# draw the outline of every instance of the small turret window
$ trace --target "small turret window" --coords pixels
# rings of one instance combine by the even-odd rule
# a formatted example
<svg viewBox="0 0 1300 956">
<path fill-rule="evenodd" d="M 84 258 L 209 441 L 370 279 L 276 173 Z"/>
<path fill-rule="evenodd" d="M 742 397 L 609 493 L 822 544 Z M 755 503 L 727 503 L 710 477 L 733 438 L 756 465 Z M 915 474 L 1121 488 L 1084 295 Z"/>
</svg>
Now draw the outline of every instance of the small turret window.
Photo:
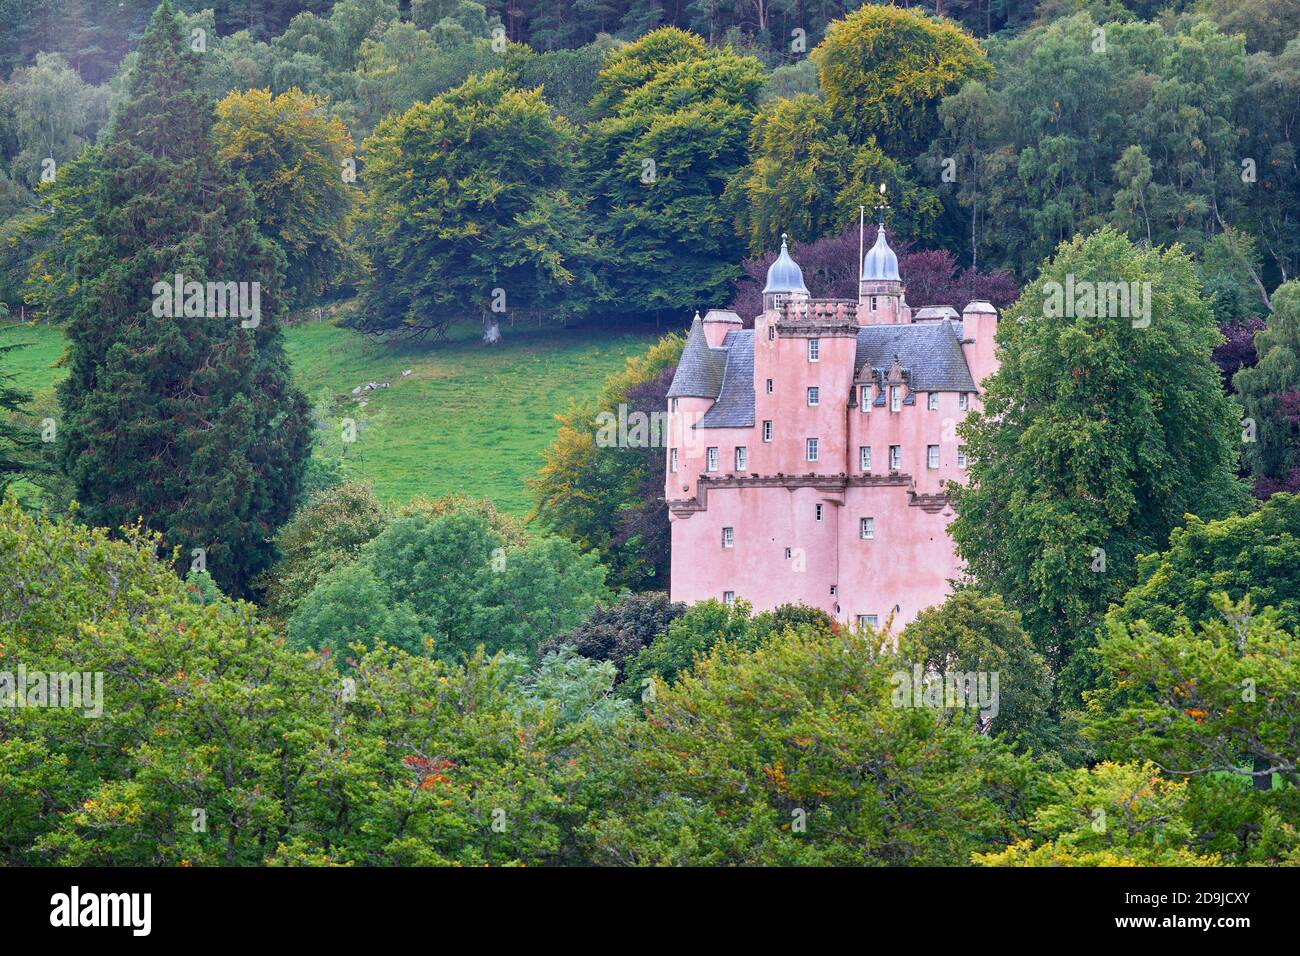
<svg viewBox="0 0 1300 956">
<path fill-rule="evenodd" d="M 676 473 L 678 469 L 678 449 L 673 447 L 670 451 L 669 461 L 670 463 L 670 472 Z"/>
<path fill-rule="evenodd" d="M 775 323 L 769 323 L 767 329 L 767 337 L 769 341 L 773 341 L 775 338 Z"/>
</svg>

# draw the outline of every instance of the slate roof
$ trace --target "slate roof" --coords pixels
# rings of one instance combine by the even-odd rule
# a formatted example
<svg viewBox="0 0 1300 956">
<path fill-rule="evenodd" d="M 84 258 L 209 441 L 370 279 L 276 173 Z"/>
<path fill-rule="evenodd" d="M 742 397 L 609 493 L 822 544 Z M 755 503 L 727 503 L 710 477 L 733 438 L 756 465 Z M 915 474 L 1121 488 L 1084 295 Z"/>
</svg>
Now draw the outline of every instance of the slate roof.
<svg viewBox="0 0 1300 956">
<path fill-rule="evenodd" d="M 963 354 L 960 336 L 960 324 L 945 320 L 937 323 L 865 326 L 858 331 L 855 365 L 855 378 L 862 376 L 864 369 L 888 369 L 897 353 L 901 366 L 910 372 L 910 392 L 947 391 L 975 392 L 976 388 Z"/>
<path fill-rule="evenodd" d="M 754 360 L 754 329 L 729 331 L 723 344 L 727 357 L 721 389 L 716 402 L 702 418 L 698 427 L 752 427 L 755 423 Z"/>
<path fill-rule="evenodd" d="M 855 363 L 855 379 L 874 378 L 873 372 L 888 370 L 897 354 L 901 366 L 909 372 L 909 394 L 932 391 L 977 391 L 961 347 L 962 324 L 944 320 L 938 323 L 865 326 L 858 330 Z M 754 360 L 754 330 L 729 330 L 720 348 L 709 347 L 701 323 L 698 317 L 693 323 L 667 397 L 696 397 L 716 399 L 696 428 L 752 427 L 755 423 Z"/>
<path fill-rule="evenodd" d="M 713 348 L 709 346 L 704 334 L 701 321 L 697 315 L 692 324 L 667 397 L 695 397 L 717 399 L 722 386 L 723 375 L 727 360 L 726 348 Z"/>
</svg>

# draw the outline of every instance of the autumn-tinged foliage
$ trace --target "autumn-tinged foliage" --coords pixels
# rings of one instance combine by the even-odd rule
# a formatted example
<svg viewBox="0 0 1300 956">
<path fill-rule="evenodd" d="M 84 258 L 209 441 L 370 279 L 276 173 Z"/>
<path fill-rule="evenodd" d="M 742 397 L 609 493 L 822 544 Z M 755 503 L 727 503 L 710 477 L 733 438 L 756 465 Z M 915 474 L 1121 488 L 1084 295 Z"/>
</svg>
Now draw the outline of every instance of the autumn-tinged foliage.
<svg viewBox="0 0 1300 956">
<path fill-rule="evenodd" d="M 219 146 L 218 156 L 246 178 L 255 197 L 257 219 L 263 234 L 279 243 L 286 257 L 285 293 L 296 305 L 316 301 L 329 285 L 339 285 L 357 265 L 348 240 L 358 189 L 348 181 L 346 163 L 355 161 L 352 139 L 342 121 L 325 113 L 326 104 L 318 97 L 292 89 L 273 97 L 269 89 L 232 93 L 218 104 L 214 135 Z"/>
<path fill-rule="evenodd" d="M 595 552 L 611 568 L 611 584 L 638 590 L 667 588 L 669 567 L 667 506 L 663 498 L 666 439 L 646 422 L 645 442 L 636 448 L 598 443 L 599 414 L 627 415 L 661 413 L 666 407 L 666 393 L 685 341 L 678 335 L 668 335 L 641 356 L 630 358 L 624 371 L 608 378 L 599 396 L 577 400 L 558 418 L 559 428 L 554 443 L 544 452 L 542 469 L 529 483 L 536 500 L 534 515 L 544 526 L 577 542 L 583 549 Z"/>
<path fill-rule="evenodd" d="M 646 719 L 599 741 L 597 755 L 615 770 L 583 834 L 595 862 L 625 865 L 813 865 L 964 864 L 972 852 L 996 850 L 1022 834 L 1017 822 L 1033 804 L 1033 763 L 930 707 L 891 707 L 891 677 L 900 659 L 880 652 L 869 636 L 807 628 L 783 634 L 747 654 L 723 642 L 671 687 L 657 682 L 645 705 Z"/>
</svg>

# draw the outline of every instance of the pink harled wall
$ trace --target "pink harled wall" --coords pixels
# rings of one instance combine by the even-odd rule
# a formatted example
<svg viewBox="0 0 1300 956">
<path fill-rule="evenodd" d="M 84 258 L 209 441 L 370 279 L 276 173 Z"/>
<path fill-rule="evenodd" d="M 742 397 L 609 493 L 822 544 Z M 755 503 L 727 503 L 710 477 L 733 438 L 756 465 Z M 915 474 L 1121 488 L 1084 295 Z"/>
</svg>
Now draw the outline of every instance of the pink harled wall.
<svg viewBox="0 0 1300 956">
<path fill-rule="evenodd" d="M 691 603 L 732 593 L 763 611 L 791 601 L 817 605 L 848 624 L 870 614 L 882 627 L 893 612 L 895 630 L 946 596 L 961 568 L 946 530 L 954 515 L 943 493 L 948 481 L 965 481 L 965 471 L 959 466 L 956 424 L 981 404 L 972 394 L 964 411 L 957 392 L 938 393 L 938 408 L 928 408 L 927 393 L 916 393 L 914 403 L 892 413 L 886 405 L 863 410 L 852 393 L 856 334 L 818 333 L 818 361 L 808 361 L 807 335 L 786 331 L 771 340 L 766 329 L 777 317 L 768 312 L 755 321 L 754 360 L 755 422 L 753 428 L 697 429 L 689 427 L 713 404 L 707 399 L 679 399 L 671 420 L 679 467 L 665 481 L 672 525 L 672 600 Z M 976 383 L 996 369 L 993 337 L 998 317 L 989 306 L 974 302 L 963 315 L 963 350 Z M 879 317 L 862 310 L 861 321 L 910 321 L 910 308 L 882 299 Z M 819 438 L 818 461 L 806 461 L 806 438 Z M 747 448 L 747 469 L 735 469 L 735 447 Z M 901 448 L 900 468 L 889 470 L 889 446 Z M 861 518 L 873 518 L 873 538 L 861 537 Z M 709 447 L 718 448 L 716 472 L 707 471 Z M 870 470 L 860 468 L 863 446 L 872 448 Z M 928 449 L 939 446 L 939 467 L 929 468 Z M 818 405 L 808 405 L 807 387 L 819 388 Z M 762 441 L 763 421 L 772 421 L 772 441 Z M 724 528 L 732 528 L 731 547 L 724 547 Z"/>
</svg>

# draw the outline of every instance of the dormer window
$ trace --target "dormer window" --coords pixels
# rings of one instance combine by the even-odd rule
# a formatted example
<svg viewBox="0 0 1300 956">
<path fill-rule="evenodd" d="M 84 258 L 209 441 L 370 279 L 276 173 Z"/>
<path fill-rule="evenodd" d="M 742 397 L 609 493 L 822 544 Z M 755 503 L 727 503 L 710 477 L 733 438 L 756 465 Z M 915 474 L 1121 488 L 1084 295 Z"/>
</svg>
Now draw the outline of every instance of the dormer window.
<svg viewBox="0 0 1300 956">
<path fill-rule="evenodd" d="M 864 413 L 869 413 L 871 409 L 871 385 L 860 385 L 859 400 L 860 411 Z"/>
<path fill-rule="evenodd" d="M 896 413 L 901 411 L 901 387 L 898 385 L 889 385 L 889 395 L 890 411 Z"/>
<path fill-rule="evenodd" d="M 816 338 L 809 338 L 807 346 L 808 360 L 811 364 L 819 361 L 820 344 L 820 340 Z"/>
</svg>

